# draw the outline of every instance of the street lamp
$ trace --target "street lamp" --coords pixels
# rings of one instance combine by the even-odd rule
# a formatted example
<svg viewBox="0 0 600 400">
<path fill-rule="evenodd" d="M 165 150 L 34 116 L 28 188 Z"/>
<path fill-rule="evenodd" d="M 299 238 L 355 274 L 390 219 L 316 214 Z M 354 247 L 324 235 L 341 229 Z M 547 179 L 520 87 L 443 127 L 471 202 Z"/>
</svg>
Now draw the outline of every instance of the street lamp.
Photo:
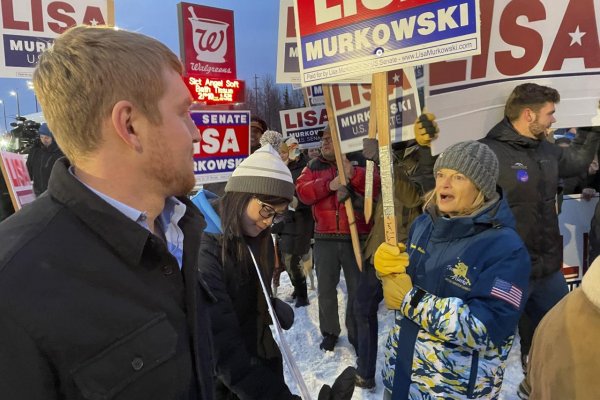
<svg viewBox="0 0 600 400">
<path fill-rule="evenodd" d="M 2 105 L 3 109 L 4 122 L 5 128 L 5 132 L 8 132 L 7 125 L 7 121 L 5 105 L 2 99 L 0 99 L 0 104 Z"/>
<path fill-rule="evenodd" d="M 38 103 L 36 94 L 34 88 L 33 82 L 31 81 L 27 81 L 28 90 L 29 89 L 33 91 L 35 103 L 35 107 L 36 113 L 39 111 L 38 108 Z"/>
<path fill-rule="evenodd" d="M 10 95 L 16 97 L 17 109 L 17 117 L 21 115 L 20 112 L 20 106 L 18 92 L 15 90 L 14 90 L 10 92 Z"/>
</svg>

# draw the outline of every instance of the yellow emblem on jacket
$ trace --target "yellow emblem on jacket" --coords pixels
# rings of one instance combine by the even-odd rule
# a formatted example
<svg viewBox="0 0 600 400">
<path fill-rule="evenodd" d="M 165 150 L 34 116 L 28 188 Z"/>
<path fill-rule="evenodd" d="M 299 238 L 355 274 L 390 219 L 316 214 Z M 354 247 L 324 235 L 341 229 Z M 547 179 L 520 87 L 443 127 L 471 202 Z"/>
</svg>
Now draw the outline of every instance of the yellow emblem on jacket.
<svg viewBox="0 0 600 400">
<path fill-rule="evenodd" d="M 454 284 L 460 287 L 465 290 L 470 290 L 471 282 L 467 275 L 469 268 L 465 263 L 458 259 L 458 262 L 453 266 L 447 266 L 452 273 L 452 275 L 446 277 L 446 281 Z"/>
</svg>

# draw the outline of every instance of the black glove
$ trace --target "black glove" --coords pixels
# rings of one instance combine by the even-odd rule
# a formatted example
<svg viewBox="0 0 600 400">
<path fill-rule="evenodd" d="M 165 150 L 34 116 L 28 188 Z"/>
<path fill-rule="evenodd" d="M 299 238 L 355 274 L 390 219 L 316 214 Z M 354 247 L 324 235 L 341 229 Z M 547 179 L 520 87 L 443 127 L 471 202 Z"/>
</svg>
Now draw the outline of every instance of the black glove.
<svg viewBox="0 0 600 400">
<path fill-rule="evenodd" d="M 378 139 L 364 138 L 363 141 L 363 147 L 362 154 L 365 159 L 370 160 L 378 164 L 379 162 L 379 150 Z"/>
<path fill-rule="evenodd" d="M 295 212 L 289 209 L 285 211 L 283 222 L 286 223 L 291 223 L 295 222 Z"/>
<path fill-rule="evenodd" d="M 345 185 L 340 185 L 337 191 L 337 199 L 339 203 L 342 203 L 352 196 L 352 191 Z"/>
<path fill-rule="evenodd" d="M 343 203 L 349 198 L 351 199 L 354 210 L 363 210 L 364 206 L 364 197 L 355 192 L 350 186 L 341 185 L 337 191 L 337 199 L 339 203 Z"/>
<path fill-rule="evenodd" d="M 354 391 L 355 385 L 356 368 L 352 367 L 347 367 L 336 379 L 332 386 L 324 385 L 321 389 L 318 396 L 318 400 L 351 400 Z"/>
</svg>

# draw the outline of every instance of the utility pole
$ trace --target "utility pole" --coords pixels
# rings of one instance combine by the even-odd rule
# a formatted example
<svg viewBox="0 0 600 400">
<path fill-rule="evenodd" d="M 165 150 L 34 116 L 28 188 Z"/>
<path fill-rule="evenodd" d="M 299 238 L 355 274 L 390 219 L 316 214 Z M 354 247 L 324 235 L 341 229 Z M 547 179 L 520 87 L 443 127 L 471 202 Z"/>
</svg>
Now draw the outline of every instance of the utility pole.
<svg viewBox="0 0 600 400">
<path fill-rule="evenodd" d="M 255 98 L 256 114 L 259 115 L 260 115 L 258 103 L 258 83 L 257 85 L 258 79 L 259 78 L 255 73 L 254 78 L 255 84 L 254 88 L 255 92 Z"/>
<path fill-rule="evenodd" d="M 14 96 L 16 97 L 17 113 L 17 117 L 21 116 L 20 109 L 19 96 L 17 91 L 15 90 L 14 90 L 10 92 L 11 97 L 12 96 Z"/>
<path fill-rule="evenodd" d="M 37 97 L 35 93 L 34 86 L 32 81 L 27 81 L 27 83 L 28 89 L 32 90 L 32 91 L 34 95 L 35 105 L 35 110 L 37 114 L 39 111 Z"/>
<path fill-rule="evenodd" d="M 5 133 L 9 132 L 8 131 L 7 125 L 7 121 L 6 110 L 4 102 L 1 98 L 0 100 L 0 104 L 2 105 L 3 109 L 4 123 L 5 129 Z"/>
</svg>

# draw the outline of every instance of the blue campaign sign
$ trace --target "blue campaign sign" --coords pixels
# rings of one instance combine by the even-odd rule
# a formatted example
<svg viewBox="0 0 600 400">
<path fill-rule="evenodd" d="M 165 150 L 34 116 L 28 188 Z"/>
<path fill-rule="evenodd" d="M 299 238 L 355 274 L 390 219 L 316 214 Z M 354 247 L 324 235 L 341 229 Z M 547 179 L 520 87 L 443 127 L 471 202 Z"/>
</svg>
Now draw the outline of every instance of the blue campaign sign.
<svg viewBox="0 0 600 400">
<path fill-rule="evenodd" d="M 204 111 L 192 111 L 191 115 L 200 133 L 200 142 L 196 144 L 194 162 L 196 181 L 201 184 L 227 181 L 233 171 L 250 153 L 250 111 L 226 111 L 222 110 Z"/>
<path fill-rule="evenodd" d="M 48 38 L 16 35 L 3 35 L 4 51 L 5 65 L 11 67 L 25 67 L 34 68 L 41 53 L 52 46 L 53 40 Z"/>
<path fill-rule="evenodd" d="M 355 76 L 392 70 L 403 67 L 475 55 L 481 53 L 480 33 L 479 4 L 478 0 L 430 0 L 419 2 L 413 1 L 411 5 L 406 7 L 387 5 L 368 13 L 361 13 L 348 17 L 339 8 L 324 6 L 319 2 L 296 0 L 297 7 L 298 45 L 300 57 L 301 79 L 303 86 L 314 85 L 318 83 L 335 82 Z M 356 6 L 350 7 L 348 12 L 356 10 Z M 349 7 L 350 1 L 341 8 Z M 298 20 L 299 15 L 304 17 Z"/>
</svg>

